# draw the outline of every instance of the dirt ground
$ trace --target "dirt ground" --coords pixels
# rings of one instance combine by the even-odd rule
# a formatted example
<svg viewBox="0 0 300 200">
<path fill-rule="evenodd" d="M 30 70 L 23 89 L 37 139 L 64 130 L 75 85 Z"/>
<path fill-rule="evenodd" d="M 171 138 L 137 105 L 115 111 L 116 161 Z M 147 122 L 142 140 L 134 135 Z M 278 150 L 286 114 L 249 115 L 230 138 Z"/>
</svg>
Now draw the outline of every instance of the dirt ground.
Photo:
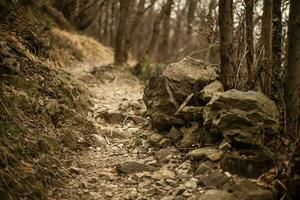
<svg viewBox="0 0 300 200">
<path fill-rule="evenodd" d="M 161 163 L 155 158 L 155 152 L 159 150 L 150 146 L 145 138 L 151 132 L 147 118 L 143 117 L 145 110 L 142 100 L 143 86 L 137 78 L 129 74 L 128 70 L 120 70 L 106 64 L 111 61 L 106 60 L 97 67 L 86 65 L 65 69 L 75 77 L 85 82 L 90 90 L 92 106 L 90 110 L 90 117 L 98 129 L 100 134 L 106 141 L 107 146 L 103 147 L 100 145 L 91 146 L 88 151 L 84 152 L 79 155 L 75 155 L 61 162 L 66 163 L 65 170 L 69 173 L 64 185 L 52 189 L 49 193 L 49 199 L 146 199 L 157 199 L 163 196 L 167 196 L 169 191 L 174 187 L 170 186 L 176 184 L 178 180 L 175 180 L 174 171 L 167 171 L 166 176 L 170 176 L 170 183 L 165 185 L 157 184 L 160 179 L 160 175 L 153 172 L 149 172 L 125 175 L 120 175 L 116 170 L 116 165 L 125 161 L 137 161 L 159 167 L 163 169 L 173 169 L 182 170 L 182 173 L 187 172 L 189 163 L 178 162 L 178 160 L 171 159 L 167 162 Z M 168 148 L 169 152 L 174 156 L 179 153 L 172 148 Z"/>
</svg>

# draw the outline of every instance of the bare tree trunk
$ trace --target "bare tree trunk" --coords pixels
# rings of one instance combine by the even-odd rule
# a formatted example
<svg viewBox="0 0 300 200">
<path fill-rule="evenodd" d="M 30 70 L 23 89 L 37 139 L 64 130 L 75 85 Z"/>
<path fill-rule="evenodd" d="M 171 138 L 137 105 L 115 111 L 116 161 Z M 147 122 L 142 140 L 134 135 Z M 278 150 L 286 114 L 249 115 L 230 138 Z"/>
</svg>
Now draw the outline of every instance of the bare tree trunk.
<svg viewBox="0 0 300 200">
<path fill-rule="evenodd" d="M 264 93 L 269 96 L 271 95 L 272 84 L 272 80 L 270 76 L 271 74 L 272 76 L 272 57 L 273 59 L 272 52 L 272 16 L 273 0 L 264 0 L 263 22 L 262 26 L 262 30 L 264 45 L 264 69 L 263 88 L 262 88 Z"/>
<path fill-rule="evenodd" d="M 219 3 L 219 13 L 220 45 L 220 50 L 221 70 L 220 79 L 224 86 L 227 88 L 232 86 L 232 82 L 229 81 L 233 79 L 233 75 L 232 70 L 234 69 L 233 48 L 233 1 L 231 0 L 220 0 Z"/>
<path fill-rule="evenodd" d="M 185 8 L 182 8 L 182 10 L 180 10 L 180 5 L 181 1 L 179 1 L 177 8 L 176 19 L 176 23 L 174 29 L 174 34 L 172 42 L 172 48 L 174 51 L 174 56 L 175 60 L 178 54 L 178 48 L 181 44 L 181 39 L 180 37 L 182 33 L 181 31 L 182 23 L 182 19 L 185 13 Z"/>
<path fill-rule="evenodd" d="M 109 45 L 113 47 L 115 42 L 115 33 L 116 19 L 115 21 L 116 17 L 117 2 L 116 0 L 112 0 L 111 5 L 111 10 L 110 15 L 111 13 L 110 18 L 111 18 L 110 27 L 110 37 L 111 35 Z"/>
<path fill-rule="evenodd" d="M 109 41 L 110 37 L 109 31 L 110 23 L 109 25 L 110 19 L 110 14 L 109 10 L 110 12 L 109 6 L 110 8 L 110 2 L 106 3 L 104 10 L 105 10 L 105 14 L 104 27 L 104 42 L 103 40 L 104 45 L 109 45 Z"/>
<path fill-rule="evenodd" d="M 126 48 L 125 42 L 127 33 L 127 21 L 128 23 L 129 10 L 131 5 L 130 1 L 124 0 L 120 0 L 120 13 L 119 17 L 117 33 L 116 32 L 115 49 L 115 53 L 114 58 L 116 66 L 117 65 L 121 65 L 127 62 L 128 58 L 128 52 Z"/>
<path fill-rule="evenodd" d="M 150 40 L 147 50 L 146 54 L 147 54 L 151 57 L 153 54 L 157 44 L 157 42 L 159 38 L 160 26 L 162 18 L 163 20 L 164 14 L 168 8 L 169 7 L 171 7 L 173 0 L 167 0 L 167 1 L 162 7 L 160 12 L 158 16 L 156 16 L 153 26 L 151 39 Z"/>
<path fill-rule="evenodd" d="M 163 61 L 167 59 L 169 55 L 168 56 L 169 44 L 170 24 L 171 11 L 172 9 L 173 0 L 170 0 L 171 2 L 167 8 L 166 9 L 164 13 L 162 28 L 161 41 L 159 47 L 158 55 L 158 59 L 159 61 Z"/>
<path fill-rule="evenodd" d="M 189 0 L 188 3 L 187 21 L 187 34 L 188 36 L 191 35 L 193 27 L 193 22 L 195 17 L 195 13 L 197 6 L 198 0 Z"/>
<path fill-rule="evenodd" d="M 280 76 L 281 68 L 281 64 L 282 44 L 282 19 L 281 4 L 281 0 L 274 0 L 273 5 L 273 50 L 273 74 L 277 82 L 278 81 L 280 80 L 279 74 Z"/>
<path fill-rule="evenodd" d="M 246 33 L 247 49 L 247 53 L 246 57 L 247 61 L 248 79 L 248 83 L 249 85 L 252 81 L 253 64 L 254 58 L 254 46 L 253 41 L 254 43 L 253 31 L 254 27 L 253 18 L 254 11 L 253 13 L 253 4 L 254 4 L 253 0 L 243 0 L 245 1 L 246 9 L 245 7 L 246 15 Z"/>
<path fill-rule="evenodd" d="M 300 33 L 300 1 L 298 0 L 290 0 L 290 11 L 288 29 L 288 60 L 286 82 L 286 91 L 285 96 L 287 108 L 288 118 L 288 123 L 291 133 L 294 133 L 295 136 L 299 137 L 300 127 L 300 121 L 299 123 L 300 117 Z"/>
</svg>

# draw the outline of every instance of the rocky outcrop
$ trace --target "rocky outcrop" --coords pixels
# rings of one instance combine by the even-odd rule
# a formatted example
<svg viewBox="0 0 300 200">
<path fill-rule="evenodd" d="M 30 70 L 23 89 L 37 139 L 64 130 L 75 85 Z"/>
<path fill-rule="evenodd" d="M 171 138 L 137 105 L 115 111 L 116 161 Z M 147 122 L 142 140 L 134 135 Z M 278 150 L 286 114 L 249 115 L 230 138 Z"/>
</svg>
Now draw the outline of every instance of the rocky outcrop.
<svg viewBox="0 0 300 200">
<path fill-rule="evenodd" d="M 233 89 L 222 93 L 215 94 L 206 106 L 203 113 L 204 123 L 207 130 L 212 134 L 222 134 L 229 141 L 248 144 L 255 144 L 259 143 L 263 132 L 265 135 L 277 133 L 279 126 L 279 112 L 277 107 L 273 101 L 272 101 L 260 92 L 256 92 L 252 91 L 244 92 Z"/>
<path fill-rule="evenodd" d="M 193 113 L 186 110 L 184 114 L 179 112 L 177 112 L 181 105 L 184 104 L 190 106 L 204 106 L 206 103 L 198 95 L 205 86 L 216 80 L 217 75 L 213 67 L 206 65 L 203 61 L 190 58 L 186 58 L 180 62 L 170 64 L 162 74 L 153 76 L 150 80 L 144 91 L 143 99 L 147 108 L 149 114 L 151 118 L 153 128 L 160 130 L 169 130 L 174 125 L 184 125 L 184 119 L 190 118 L 191 119 L 195 118 Z M 180 107 L 183 109 L 185 106 Z"/>
<path fill-rule="evenodd" d="M 216 80 L 217 81 L 215 81 L 210 84 L 206 86 L 201 90 L 199 94 L 201 99 L 205 101 L 205 102 L 209 102 L 211 98 L 212 98 L 214 94 L 221 92 L 224 92 L 224 88 L 221 82 L 220 82 Z"/>
</svg>

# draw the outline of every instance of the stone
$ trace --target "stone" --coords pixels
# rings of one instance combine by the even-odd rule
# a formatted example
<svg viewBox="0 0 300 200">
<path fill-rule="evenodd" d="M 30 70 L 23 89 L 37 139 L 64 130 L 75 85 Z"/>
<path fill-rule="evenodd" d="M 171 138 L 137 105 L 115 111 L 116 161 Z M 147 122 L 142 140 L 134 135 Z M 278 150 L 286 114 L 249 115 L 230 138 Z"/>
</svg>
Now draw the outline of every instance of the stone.
<svg viewBox="0 0 300 200">
<path fill-rule="evenodd" d="M 191 146 L 196 145 L 199 143 L 199 140 L 201 136 L 199 126 L 198 128 L 198 123 L 193 123 L 191 127 L 184 127 L 179 130 L 183 133 L 183 139 L 182 137 L 181 144 L 179 144 L 183 147 L 187 147 Z"/>
<path fill-rule="evenodd" d="M 163 139 L 159 141 L 158 146 L 162 148 L 163 148 L 167 147 L 171 145 L 171 141 L 167 138 L 163 138 Z"/>
<path fill-rule="evenodd" d="M 94 144 L 95 142 L 96 147 L 103 148 L 107 146 L 108 144 L 105 138 L 100 135 L 96 134 L 92 134 L 94 140 Z"/>
<path fill-rule="evenodd" d="M 168 159 L 172 158 L 173 154 L 171 150 L 167 148 L 163 148 L 165 149 L 162 149 L 157 152 L 156 153 L 155 155 L 157 159 L 161 162 L 165 161 L 166 160 L 170 160 Z"/>
<path fill-rule="evenodd" d="M 89 194 L 91 197 L 93 199 L 98 200 L 96 199 L 101 199 L 102 197 L 103 196 L 96 192 L 89 192 Z"/>
<path fill-rule="evenodd" d="M 229 143 L 225 140 L 224 140 L 220 143 L 219 148 L 219 149 L 226 152 L 227 151 L 231 149 L 231 147 L 230 143 Z"/>
<path fill-rule="evenodd" d="M 159 131 L 164 131 L 168 130 L 174 125 L 181 126 L 185 124 L 183 120 L 182 119 L 171 116 L 158 112 L 152 112 L 151 114 L 152 128 L 154 128 L 158 130 Z M 153 120 L 156 123 L 154 124 L 153 125 Z"/>
<path fill-rule="evenodd" d="M 224 156 L 221 163 L 221 167 L 232 174 L 236 174 L 243 177 L 250 178 L 257 178 L 264 173 L 268 171 L 273 167 L 274 167 L 273 161 L 262 152 L 262 150 L 241 150 L 239 151 L 227 152 Z"/>
<path fill-rule="evenodd" d="M 209 190 L 204 193 L 205 194 L 200 195 L 196 195 L 192 197 L 191 197 L 187 200 L 238 200 L 230 193 L 226 191 L 218 190 Z"/>
<path fill-rule="evenodd" d="M 207 104 L 203 111 L 204 125 L 207 130 L 212 134 L 218 135 L 222 134 L 227 141 L 231 141 L 233 143 L 255 145 L 262 141 L 262 130 L 266 138 L 269 135 L 276 134 L 279 128 L 279 111 L 275 103 L 263 94 L 264 93 L 251 91 L 245 92 L 233 89 L 222 93 L 216 93 Z"/>
<path fill-rule="evenodd" d="M 79 168 L 75 167 L 71 167 L 70 170 L 71 173 L 79 175 L 80 174 L 82 170 Z"/>
<path fill-rule="evenodd" d="M 174 172 L 170 170 L 165 167 L 162 167 L 162 168 L 155 172 L 154 173 L 152 178 L 157 179 L 155 180 L 166 179 L 175 179 L 175 175 L 176 176 Z"/>
<path fill-rule="evenodd" d="M 155 133 L 155 134 L 150 135 L 149 139 L 148 140 L 151 145 L 155 146 L 159 146 L 159 142 L 165 137 L 163 135 Z"/>
<path fill-rule="evenodd" d="M 52 117 L 60 113 L 61 112 L 60 107 L 60 106 L 59 102 L 55 99 L 51 99 L 46 105 L 46 109 L 48 114 Z"/>
<path fill-rule="evenodd" d="M 166 136 L 168 138 L 173 142 L 175 143 L 182 139 L 183 135 L 183 133 L 178 129 L 173 126 L 169 132 Z"/>
<path fill-rule="evenodd" d="M 195 172 L 196 175 L 200 175 L 210 173 L 213 169 L 215 165 L 215 164 L 209 161 L 205 161 L 207 162 L 200 163 L 197 168 Z"/>
<path fill-rule="evenodd" d="M 247 200 L 273 200 L 274 198 L 272 191 L 264 189 L 258 186 L 254 183 L 246 179 L 239 182 L 234 183 L 229 189 L 234 196 L 238 199 Z"/>
<path fill-rule="evenodd" d="M 184 117 L 182 118 L 187 121 L 203 121 L 203 114 L 204 106 L 186 106 L 180 111 L 180 115 Z"/>
<path fill-rule="evenodd" d="M 156 171 L 156 168 L 150 165 L 143 164 L 135 161 L 128 161 L 123 163 L 117 164 L 116 169 L 119 173 L 129 174 L 143 172 L 147 171 L 152 172 Z"/>
<path fill-rule="evenodd" d="M 224 88 L 221 82 L 220 82 L 216 80 L 216 81 L 213 82 L 208 85 L 207 85 L 201 90 L 199 94 L 201 99 L 205 101 L 205 102 L 209 102 L 210 100 L 213 96 L 215 94 L 220 92 L 224 92 Z"/>
<path fill-rule="evenodd" d="M 201 91 L 203 87 L 217 79 L 217 74 L 214 67 L 206 64 L 202 61 L 191 58 L 184 58 L 182 61 L 168 65 L 162 74 L 155 75 L 151 77 L 144 91 L 143 99 L 152 123 L 152 127 L 160 131 L 165 131 L 170 129 L 174 125 L 184 125 L 184 122 L 180 116 L 174 116 L 177 110 L 187 97 L 196 91 Z M 193 102 L 197 99 L 205 105 L 200 98 L 194 95 L 190 101 Z"/>
<path fill-rule="evenodd" d="M 228 177 L 221 173 L 215 170 L 209 174 L 206 174 L 200 177 L 200 182 L 206 187 L 211 188 L 222 189 L 225 184 L 229 182 L 230 179 Z"/>
<path fill-rule="evenodd" d="M 159 200 L 175 200 L 175 196 L 171 195 L 163 197 Z"/>
<path fill-rule="evenodd" d="M 200 160 L 204 158 L 205 157 L 214 162 L 217 161 L 221 160 L 222 156 L 223 156 L 223 152 L 220 150 L 212 146 L 207 146 L 209 147 L 205 147 L 193 150 L 187 154 L 187 157 L 191 159 L 192 160 Z"/>
<path fill-rule="evenodd" d="M 191 178 L 190 180 L 185 183 L 186 188 L 189 189 L 196 189 L 197 187 L 198 180 L 194 178 Z"/>
</svg>

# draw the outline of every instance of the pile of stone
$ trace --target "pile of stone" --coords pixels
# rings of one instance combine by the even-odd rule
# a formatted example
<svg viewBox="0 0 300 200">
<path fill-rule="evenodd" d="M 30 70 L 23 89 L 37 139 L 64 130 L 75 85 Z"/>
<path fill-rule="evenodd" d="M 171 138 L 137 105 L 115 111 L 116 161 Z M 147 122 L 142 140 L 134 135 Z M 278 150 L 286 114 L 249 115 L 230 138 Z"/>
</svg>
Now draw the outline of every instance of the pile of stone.
<svg viewBox="0 0 300 200">
<path fill-rule="evenodd" d="M 274 102 L 261 93 L 252 91 L 245 92 L 234 90 L 224 91 L 223 86 L 218 80 L 218 76 L 214 67 L 206 64 L 203 61 L 190 58 L 187 58 L 177 63 L 170 64 L 162 74 L 153 76 L 146 87 L 144 93 L 143 99 L 152 123 L 152 127 L 162 133 L 170 132 L 166 134 L 172 141 L 176 143 L 180 140 L 182 145 L 190 146 L 199 141 L 201 135 L 206 137 L 208 142 L 211 140 L 218 140 L 225 138 L 230 142 L 250 144 L 256 144 L 260 142 L 261 134 L 269 135 L 274 134 L 278 131 L 279 125 L 279 112 L 277 107 Z M 201 130 L 205 127 L 206 134 Z M 187 141 L 188 138 L 193 141 Z"/>
<path fill-rule="evenodd" d="M 232 89 L 225 92 L 222 84 L 218 80 L 217 70 L 211 65 L 205 64 L 203 61 L 190 58 L 187 58 L 177 63 L 170 64 L 162 74 L 153 76 L 146 87 L 144 93 L 143 99 L 147 108 L 148 113 L 151 119 L 152 127 L 160 133 L 161 137 L 156 136 L 152 138 L 152 143 L 161 144 L 165 144 L 172 143 L 176 146 L 183 147 L 201 147 L 210 145 L 210 147 L 199 148 L 189 153 L 190 158 L 196 160 L 205 157 L 212 162 L 221 161 L 224 170 L 247 177 L 254 178 L 269 170 L 272 166 L 272 160 L 262 152 L 259 148 L 264 141 L 274 138 L 274 136 L 278 131 L 280 125 L 279 120 L 280 115 L 277 107 L 274 102 L 260 92 L 250 91 L 245 92 Z M 236 150 L 243 146 L 246 150 L 231 151 L 233 146 Z M 256 147 L 255 151 L 250 148 Z"/>
</svg>

